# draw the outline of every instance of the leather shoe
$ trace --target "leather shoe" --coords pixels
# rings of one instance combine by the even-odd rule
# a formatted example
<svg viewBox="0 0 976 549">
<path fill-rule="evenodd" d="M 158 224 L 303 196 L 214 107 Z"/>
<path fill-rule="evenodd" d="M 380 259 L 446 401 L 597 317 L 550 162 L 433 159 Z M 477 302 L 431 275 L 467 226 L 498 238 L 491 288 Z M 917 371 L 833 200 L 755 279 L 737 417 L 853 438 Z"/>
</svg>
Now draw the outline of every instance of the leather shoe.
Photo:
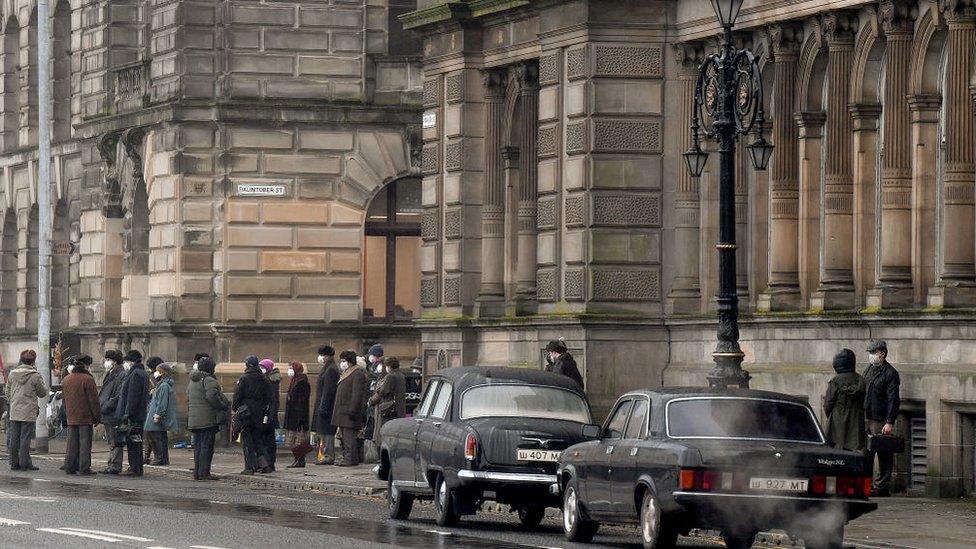
<svg viewBox="0 0 976 549">
<path fill-rule="evenodd" d="M 39 470 L 39 468 L 35 466 L 31 465 L 32 466 L 21 467 L 21 470 L 28 471 L 35 471 Z"/>
<path fill-rule="evenodd" d="M 221 480 L 221 477 L 211 474 L 203 476 L 199 478 L 201 479 L 199 480 L 214 481 Z"/>
<path fill-rule="evenodd" d="M 250 476 L 255 474 L 255 472 L 254 470 L 246 469 L 240 472 L 241 476 L 242 475 Z"/>
<path fill-rule="evenodd" d="M 102 474 L 115 475 L 119 475 L 121 471 L 120 470 L 110 469 L 109 470 L 108 468 L 101 471 Z"/>
</svg>

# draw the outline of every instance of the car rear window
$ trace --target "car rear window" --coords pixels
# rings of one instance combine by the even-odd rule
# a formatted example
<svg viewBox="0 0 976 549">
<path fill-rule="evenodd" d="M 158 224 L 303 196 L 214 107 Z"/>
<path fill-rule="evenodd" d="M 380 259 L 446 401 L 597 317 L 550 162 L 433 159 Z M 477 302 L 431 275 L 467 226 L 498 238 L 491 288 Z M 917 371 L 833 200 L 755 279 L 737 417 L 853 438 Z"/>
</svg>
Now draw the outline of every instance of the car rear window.
<svg viewBox="0 0 976 549">
<path fill-rule="evenodd" d="M 589 407 L 582 398 L 573 392 L 553 387 L 530 385 L 496 385 L 476 386 L 465 391 L 462 396 L 460 410 L 461 419 L 469 419 L 481 417 L 525 417 L 568 420 L 583 423 L 591 423 Z"/>
<path fill-rule="evenodd" d="M 674 399 L 667 404 L 667 433 L 671 438 L 705 438 L 791 441 L 811 443 L 822 443 L 823 439 L 819 428 L 809 408 L 800 404 L 775 400 L 720 397 L 714 398 Z"/>
</svg>

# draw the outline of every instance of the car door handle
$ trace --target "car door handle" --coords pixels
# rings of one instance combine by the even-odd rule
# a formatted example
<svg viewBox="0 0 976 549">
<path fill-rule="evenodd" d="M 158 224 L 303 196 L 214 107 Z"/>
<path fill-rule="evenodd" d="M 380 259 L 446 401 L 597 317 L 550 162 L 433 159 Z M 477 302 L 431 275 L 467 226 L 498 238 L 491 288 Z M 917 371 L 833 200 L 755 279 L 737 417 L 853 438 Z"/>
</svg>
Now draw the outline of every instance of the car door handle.
<svg viewBox="0 0 976 549">
<path fill-rule="evenodd" d="M 636 456 L 639 450 L 639 448 L 632 448 L 630 452 L 630 456 Z"/>
<path fill-rule="evenodd" d="M 610 445 L 612 446 L 608 446 L 606 450 L 606 454 L 612 454 L 614 450 L 614 446 Z"/>
</svg>

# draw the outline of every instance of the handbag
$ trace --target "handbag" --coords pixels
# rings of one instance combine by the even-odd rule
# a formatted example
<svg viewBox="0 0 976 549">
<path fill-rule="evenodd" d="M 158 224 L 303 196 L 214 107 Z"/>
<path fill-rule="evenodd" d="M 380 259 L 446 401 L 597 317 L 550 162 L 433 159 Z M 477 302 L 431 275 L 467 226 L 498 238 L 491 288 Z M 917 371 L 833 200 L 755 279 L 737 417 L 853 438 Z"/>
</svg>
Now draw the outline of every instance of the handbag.
<svg viewBox="0 0 976 549">
<path fill-rule="evenodd" d="M 903 438 L 895 435 L 885 435 L 869 434 L 867 447 L 870 452 L 879 453 L 903 453 L 905 450 L 905 442 Z"/>
</svg>

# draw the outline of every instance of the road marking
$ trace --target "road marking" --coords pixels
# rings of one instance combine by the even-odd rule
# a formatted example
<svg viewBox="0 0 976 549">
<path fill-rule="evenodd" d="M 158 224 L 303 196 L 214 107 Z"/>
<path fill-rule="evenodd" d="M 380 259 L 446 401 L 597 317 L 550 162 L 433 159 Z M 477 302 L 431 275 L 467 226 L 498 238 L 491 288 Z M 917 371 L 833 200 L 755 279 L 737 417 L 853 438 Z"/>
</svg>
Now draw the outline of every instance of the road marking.
<svg viewBox="0 0 976 549">
<path fill-rule="evenodd" d="M 9 519 L 0 517 L 0 526 L 12 526 L 27 525 L 31 524 L 28 522 L 22 521 L 14 519 Z"/>
<path fill-rule="evenodd" d="M 426 532 L 446 536 L 451 535 L 451 532 L 447 531 L 433 530 L 425 530 Z"/>
<path fill-rule="evenodd" d="M 120 488 L 118 490 L 123 492 L 127 492 L 131 493 L 136 491 L 132 489 L 130 489 Z"/>
<path fill-rule="evenodd" d="M 213 546 L 197 545 L 192 545 L 194 546 L 190 546 L 190 549 L 224 549 L 226 548 Z"/>
<path fill-rule="evenodd" d="M 327 519 L 337 519 L 340 517 L 336 516 L 326 515 L 320 514 L 318 514 L 314 516 Z"/>
<path fill-rule="evenodd" d="M 44 503 L 50 503 L 56 501 L 56 498 L 45 497 L 27 496 L 5 492 L 0 491 L 0 499 L 14 499 L 21 500 L 36 501 Z"/>
<path fill-rule="evenodd" d="M 153 539 L 116 533 L 97 530 L 66 527 L 62 527 L 61 530 L 76 532 L 114 537 L 127 540 L 143 542 L 149 542 Z"/>
<path fill-rule="evenodd" d="M 70 531 L 57 528 L 38 528 L 37 531 L 42 532 L 73 536 L 80 537 L 113 543 L 119 542 L 123 540 L 117 538 L 79 532 Z"/>
<path fill-rule="evenodd" d="M 39 482 L 43 482 L 47 483 L 51 482 L 50 480 L 39 478 L 33 478 L 32 480 Z"/>
<path fill-rule="evenodd" d="M 209 500 L 209 503 L 214 504 L 222 505 L 226 505 L 230 504 L 228 502 L 213 500 Z"/>
</svg>

